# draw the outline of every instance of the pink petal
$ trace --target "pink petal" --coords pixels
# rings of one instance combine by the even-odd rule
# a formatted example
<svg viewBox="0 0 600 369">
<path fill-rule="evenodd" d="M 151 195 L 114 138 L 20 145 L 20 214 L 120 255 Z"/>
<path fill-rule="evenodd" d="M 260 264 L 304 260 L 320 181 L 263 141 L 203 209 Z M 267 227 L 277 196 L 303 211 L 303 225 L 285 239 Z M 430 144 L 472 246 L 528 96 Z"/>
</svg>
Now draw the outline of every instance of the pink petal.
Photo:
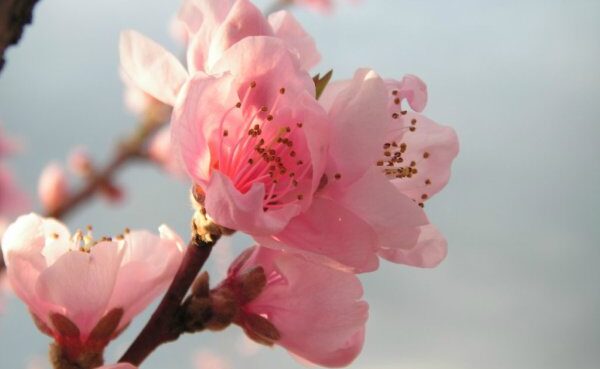
<svg viewBox="0 0 600 369">
<path fill-rule="evenodd" d="M 12 174 L 6 167 L 0 164 L 0 216 L 8 216 L 10 217 L 15 216 L 24 212 L 30 207 L 29 200 L 27 196 L 17 185 L 14 181 Z"/>
<path fill-rule="evenodd" d="M 123 255 L 121 266 L 107 310 L 121 308 L 125 310 L 118 329 L 122 328 L 144 309 L 161 293 L 168 287 L 178 268 L 183 256 L 182 240 L 167 227 L 163 226 L 161 230 L 164 235 L 159 237 L 147 231 L 133 231 L 125 236 Z"/>
<path fill-rule="evenodd" d="M 413 110 L 417 112 L 422 112 L 426 106 L 428 97 L 427 88 L 426 84 L 419 78 L 413 75 L 405 75 L 401 81 L 391 80 L 385 80 L 386 84 L 391 91 L 395 91 L 394 96 L 398 97 L 401 101 L 406 99 Z"/>
<path fill-rule="evenodd" d="M 317 65 L 321 58 L 321 56 L 317 49 L 314 39 L 308 34 L 292 14 L 286 11 L 280 11 L 270 15 L 268 20 L 276 37 L 281 38 L 291 49 L 297 53 L 300 59 L 302 68 L 308 70 Z"/>
<path fill-rule="evenodd" d="M 46 233 L 45 235 L 44 219 L 33 213 L 21 216 L 6 229 L 3 235 L 1 244 L 4 259 L 7 266 L 10 266 L 11 258 L 11 253 L 16 253 L 29 256 L 34 255 L 41 257 L 41 253 L 44 246 Z M 43 259 L 39 262 L 45 265 L 45 261 Z"/>
<path fill-rule="evenodd" d="M 187 78 L 187 73 L 185 69 L 177 59 L 177 58 L 156 43 L 137 32 L 133 31 L 126 31 L 121 34 L 120 43 L 121 66 L 125 74 L 141 89 L 158 100 L 170 105 L 174 105 L 178 93 L 181 87 Z"/>
<path fill-rule="evenodd" d="M 217 224 L 257 236 L 265 236 L 279 232 L 285 227 L 291 218 L 298 214 L 301 208 L 297 205 L 289 205 L 276 210 L 270 210 L 265 212 L 263 208 L 265 192 L 263 183 L 254 183 L 248 192 L 242 194 L 234 187 L 230 179 L 215 170 L 206 189 L 206 209 L 208 214 Z"/>
<path fill-rule="evenodd" d="M 388 120 L 387 115 L 387 91 L 382 79 L 375 72 L 368 70 L 359 70 L 350 84 L 336 96 L 329 111 L 330 118 L 333 124 L 331 136 L 336 138 L 331 142 L 330 153 L 333 162 L 329 170 L 329 180 L 333 181 L 334 174 L 340 174 L 341 178 L 335 182 L 341 185 L 351 183 L 363 175 L 375 163 L 383 141 Z"/>
<path fill-rule="evenodd" d="M 224 52 L 230 47 L 239 41 L 247 37 L 254 36 L 273 36 L 272 30 L 261 11 L 248 0 L 237 0 L 233 5 L 224 21 L 215 32 L 210 43 L 207 59 L 205 61 L 206 70 L 210 71 L 215 63 L 222 57 Z"/>
<path fill-rule="evenodd" d="M 248 311 L 258 314 L 264 314 L 277 328 L 281 334 L 281 339 L 277 343 L 296 355 L 321 366 L 337 367 L 349 364 L 360 352 L 364 338 L 364 326 L 368 317 L 368 304 L 360 300 L 363 294 L 363 290 L 359 280 L 351 273 L 329 268 L 318 263 L 313 263 L 297 255 L 261 248 L 248 265 L 261 265 L 269 276 L 276 273 L 284 279 L 280 282 L 269 282 L 259 297 L 246 307 Z"/>
<path fill-rule="evenodd" d="M 40 274 L 35 290 L 39 298 L 53 304 L 61 306 L 64 310 L 64 315 L 77 325 L 84 340 L 105 312 L 115 284 L 122 256 L 120 253 L 116 242 L 102 242 L 95 245 L 90 252 L 73 251 L 65 254 Z"/>
<path fill-rule="evenodd" d="M 395 140 L 406 144 L 406 150 L 403 156 L 404 164 L 414 162 L 414 168 L 418 171 L 409 177 L 399 178 L 392 177 L 393 184 L 402 192 L 419 203 L 424 202 L 440 191 L 448 183 L 452 161 L 458 155 L 459 145 L 457 135 L 452 128 L 439 125 L 423 115 L 409 112 L 399 121 L 393 121 L 387 133 L 387 141 Z M 413 132 L 406 130 L 407 125 L 413 125 L 417 129 Z"/>
<path fill-rule="evenodd" d="M 432 225 L 430 224 L 422 227 L 418 241 L 415 247 L 409 250 L 397 249 L 380 250 L 380 256 L 392 262 L 397 263 L 426 268 L 433 268 L 440 264 L 445 258 L 447 254 L 447 242 L 444 236 Z"/>
<path fill-rule="evenodd" d="M 197 183 L 205 186 L 209 180 L 211 167 L 211 152 L 207 149 L 210 145 L 208 141 L 211 137 L 216 140 L 222 139 L 218 135 L 217 131 L 220 127 L 223 116 L 236 102 L 230 90 L 232 86 L 232 77 L 217 78 L 202 76 L 195 76 L 187 84 L 182 93 L 184 97 L 174 108 L 171 126 L 172 141 L 174 146 L 175 154 L 179 156 L 183 165 L 191 178 Z"/>
<path fill-rule="evenodd" d="M 335 201 L 317 196 L 307 211 L 292 219 L 286 228 L 272 239 L 264 238 L 256 238 L 259 242 L 265 246 L 276 248 L 288 248 L 324 256 L 352 269 L 357 272 L 366 272 L 376 270 L 378 266 L 378 259 L 376 255 L 377 237 L 371 226 L 354 213 L 348 210 Z"/>
<path fill-rule="evenodd" d="M 261 36 L 245 37 L 223 53 L 223 57 L 215 64 L 210 72 L 215 74 L 227 72 L 247 82 L 260 78 L 267 80 L 275 81 L 283 79 L 287 82 L 285 86 L 288 90 L 307 90 L 314 96 L 315 87 L 310 75 L 300 68 L 299 60 L 291 53 L 283 41 L 273 37 Z"/>
<path fill-rule="evenodd" d="M 419 234 L 419 227 L 429 223 L 423 209 L 408 197 L 398 191 L 384 176 L 377 167 L 373 166 L 363 177 L 338 194 L 332 194 L 341 204 L 359 216 L 367 223 L 372 226 L 378 237 L 378 248 L 396 248 L 409 249 L 414 246 Z"/>
</svg>

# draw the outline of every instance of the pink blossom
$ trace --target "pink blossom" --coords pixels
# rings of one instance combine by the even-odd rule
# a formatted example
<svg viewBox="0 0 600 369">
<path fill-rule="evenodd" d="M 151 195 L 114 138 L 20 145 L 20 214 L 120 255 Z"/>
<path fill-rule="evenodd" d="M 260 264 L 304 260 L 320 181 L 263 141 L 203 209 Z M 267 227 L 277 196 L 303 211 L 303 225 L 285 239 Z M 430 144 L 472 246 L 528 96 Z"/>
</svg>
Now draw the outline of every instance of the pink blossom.
<svg viewBox="0 0 600 369">
<path fill-rule="evenodd" d="M 328 164 L 323 183 L 316 194 L 310 209 L 291 220 L 283 231 L 270 238 L 260 236 L 259 241 L 271 247 L 293 248 L 327 256 L 340 264 L 359 272 L 371 271 L 378 267 L 378 255 L 393 262 L 432 268 L 446 256 L 446 240 L 429 222 L 422 208 L 424 202 L 442 189 L 449 180 L 451 162 L 458 153 L 458 141 L 453 129 L 439 125 L 417 112 L 425 107 L 427 96 L 426 87 L 417 77 L 407 76 L 401 81 L 384 81 L 374 72 L 360 69 L 352 80 L 330 85 L 326 90 L 320 101 L 328 111 L 332 125 Z M 415 111 L 404 110 L 401 105 L 405 99 Z"/>
<path fill-rule="evenodd" d="M 178 17 L 180 23 L 179 28 L 184 27 L 188 41 L 187 54 L 187 71 L 176 57 L 154 42 L 134 31 L 123 32 L 120 43 L 121 65 L 123 73 L 142 91 L 169 105 L 174 105 L 179 92 L 187 79 L 200 75 L 219 73 L 223 69 L 215 67 L 226 51 L 239 41 L 252 36 L 269 36 L 281 39 L 289 50 L 298 57 L 303 68 L 307 69 L 315 65 L 320 58 L 313 40 L 302 28 L 292 15 L 286 12 L 281 12 L 271 15 L 268 20 L 249 0 L 185 0 Z"/>
<path fill-rule="evenodd" d="M 68 181 L 65 172 L 62 166 L 56 163 L 52 163 L 45 167 L 40 176 L 38 184 L 38 196 L 43 207 L 50 211 L 59 207 L 69 195 Z"/>
<path fill-rule="evenodd" d="M 314 98 L 314 84 L 310 76 L 300 68 L 297 61 L 280 40 L 270 37 L 249 37 L 237 43 L 226 51 L 220 61 L 213 68 L 220 76 L 203 76 L 191 79 L 174 109 L 172 121 L 173 143 L 179 152 L 188 173 L 205 194 L 205 207 L 209 217 L 222 226 L 256 235 L 270 235 L 283 229 L 289 220 L 304 211 L 310 204 L 313 194 L 319 186 L 325 163 L 328 120 L 325 112 Z"/>
<path fill-rule="evenodd" d="M 228 278 L 225 283 L 233 283 L 245 273 L 258 267 L 262 267 L 267 279 L 266 284 L 259 296 L 242 306 L 237 322 L 251 338 L 264 339 L 263 332 L 266 326 L 255 322 L 265 319 L 275 327 L 279 336 L 275 343 L 287 349 L 292 354 L 310 362 L 327 367 L 340 367 L 350 364 L 359 354 L 364 343 L 365 326 L 368 316 L 368 304 L 362 300 L 363 290 L 360 282 L 354 274 L 313 262 L 297 254 L 274 250 L 257 246 L 244 252 L 231 266 Z"/>
<path fill-rule="evenodd" d="M 183 248 L 181 240 L 166 226 L 160 227 L 160 237 L 145 231 L 131 231 L 113 239 L 107 238 L 94 242 L 89 231 L 85 236 L 79 230 L 73 237 L 63 224 L 53 219 L 40 217 L 34 213 L 18 218 L 6 231 L 2 240 L 3 255 L 7 266 L 8 277 L 15 292 L 28 306 L 39 328 L 45 333 L 53 337 L 69 356 L 75 357 L 84 351 L 100 352 L 109 340 L 117 336 L 135 316 L 164 291 L 177 269 L 182 257 Z"/>
<path fill-rule="evenodd" d="M 76 147 L 70 152 L 68 159 L 68 166 L 71 171 L 72 172 L 83 177 L 87 176 L 91 173 L 93 166 L 92 160 L 86 148 L 82 147 Z"/>
</svg>

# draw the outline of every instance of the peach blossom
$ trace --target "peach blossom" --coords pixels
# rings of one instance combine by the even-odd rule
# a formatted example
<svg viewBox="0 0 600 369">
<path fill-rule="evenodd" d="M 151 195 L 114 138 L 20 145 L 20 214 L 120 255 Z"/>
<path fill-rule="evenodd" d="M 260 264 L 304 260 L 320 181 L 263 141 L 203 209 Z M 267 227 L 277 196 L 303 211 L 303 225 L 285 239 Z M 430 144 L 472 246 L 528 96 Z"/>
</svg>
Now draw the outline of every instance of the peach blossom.
<svg viewBox="0 0 600 369">
<path fill-rule="evenodd" d="M 267 20 L 249 0 L 186 0 L 183 5 L 178 17 L 181 27 L 185 28 L 188 42 L 187 51 L 187 71 L 176 57 L 154 42 L 134 31 L 126 31 L 122 33 L 120 42 L 121 68 L 127 79 L 131 80 L 142 91 L 169 105 L 174 105 L 179 91 L 187 80 L 198 75 L 210 75 L 221 72 L 214 67 L 228 49 L 244 38 L 255 36 L 268 36 L 281 39 L 288 49 L 298 57 L 303 68 L 307 69 L 315 65 L 320 58 L 313 41 L 291 14 L 284 12 L 273 14 Z"/>
<path fill-rule="evenodd" d="M 365 333 L 365 326 L 368 316 L 368 304 L 361 300 L 363 293 L 362 285 L 354 274 L 313 262 L 300 255 L 257 246 L 244 252 L 231 266 L 228 278 L 224 283 L 233 283 L 245 273 L 258 267 L 262 268 L 266 277 L 266 285 L 256 298 L 242 305 L 237 322 L 251 338 L 274 343 L 287 349 L 291 354 L 318 365 L 329 367 L 339 367 L 349 365 L 359 354 L 363 345 Z M 265 328 L 269 325 L 256 323 L 265 319 L 278 331 L 266 334 Z"/>
<path fill-rule="evenodd" d="M 328 163 L 323 184 L 316 193 L 310 209 L 291 220 L 283 231 L 271 237 L 259 237 L 259 242 L 270 247 L 292 248 L 326 256 L 344 267 L 349 267 L 358 272 L 372 271 L 377 268 L 379 256 L 394 262 L 424 267 L 434 267 L 446 256 L 446 240 L 429 221 L 422 208 L 423 203 L 443 188 L 449 179 L 451 163 L 458 152 L 458 141 L 453 129 L 437 124 L 419 113 L 425 107 L 427 96 L 426 87 L 417 77 L 407 76 L 401 81 L 383 80 L 373 71 L 359 70 L 353 80 L 331 84 L 320 99 L 321 103 L 328 111 L 332 127 Z M 402 108 L 402 101 L 407 101 L 414 111 Z"/>
<path fill-rule="evenodd" d="M 75 356 L 86 351 L 101 351 L 106 344 L 126 327 L 132 319 L 165 290 L 177 269 L 182 257 L 183 249 L 182 240 L 166 226 L 161 226 L 159 236 L 143 231 L 131 231 L 113 239 L 105 238 L 95 242 L 89 232 L 85 236 L 79 231 L 72 236 L 63 224 L 53 219 L 41 217 L 33 213 L 18 218 L 6 231 L 2 239 L 3 254 L 7 267 L 7 275 L 16 295 L 26 303 L 38 326 L 43 332 L 54 338 L 67 354 Z"/>
<path fill-rule="evenodd" d="M 288 50 L 280 39 L 269 37 L 247 37 L 228 49 L 213 69 L 219 76 L 200 76 L 187 83 L 174 109 L 172 123 L 173 143 L 180 154 L 188 174 L 205 194 L 205 206 L 208 216 L 222 226 L 254 235 L 268 235 L 282 230 L 290 219 L 301 213 L 310 206 L 312 195 L 318 188 L 325 165 L 328 117 L 314 97 L 314 84 L 309 74 L 300 68 L 298 61 Z"/>
</svg>

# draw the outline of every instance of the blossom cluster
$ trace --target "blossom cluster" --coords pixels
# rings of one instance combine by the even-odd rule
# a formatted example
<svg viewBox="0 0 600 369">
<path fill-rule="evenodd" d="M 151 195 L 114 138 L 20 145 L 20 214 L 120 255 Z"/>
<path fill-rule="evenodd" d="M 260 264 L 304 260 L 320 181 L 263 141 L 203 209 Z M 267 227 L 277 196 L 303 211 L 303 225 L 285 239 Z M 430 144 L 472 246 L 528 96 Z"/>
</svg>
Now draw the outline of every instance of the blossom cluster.
<svg viewBox="0 0 600 369">
<path fill-rule="evenodd" d="M 192 221 L 197 236 L 211 238 L 243 231 L 256 241 L 232 263 L 225 279 L 210 290 L 207 276 L 198 278 L 181 311 L 185 331 L 220 330 L 232 324 L 240 326 L 251 340 L 267 345 L 280 345 L 302 360 L 330 368 L 351 364 L 363 347 L 368 311 L 358 274 L 376 271 L 382 258 L 393 263 L 428 268 L 437 266 L 445 257 L 448 243 L 424 212 L 425 204 L 447 184 L 453 159 L 459 153 L 456 132 L 422 114 L 428 99 L 426 83 L 412 74 L 396 79 L 383 77 L 370 68 L 359 68 L 351 79 L 330 81 L 331 74 L 310 76 L 321 58 L 315 42 L 290 12 L 280 11 L 266 16 L 248 0 L 185 0 L 175 22 L 186 49 L 185 63 L 153 41 L 135 31 L 124 31 L 120 39 L 121 73 L 129 91 L 138 95 L 142 112 L 150 104 L 160 103 L 173 108 L 168 130 L 162 132 L 153 157 L 175 171 L 184 171 L 193 183 L 192 196 L 196 212 Z M 17 295 L 26 302 L 40 330 L 54 338 L 58 356 L 83 366 L 98 366 L 103 348 L 125 328 L 135 315 L 167 288 L 181 262 L 184 249 L 182 240 L 164 225 L 157 236 L 147 231 L 126 231 L 122 235 L 94 240 L 90 231 L 72 234 L 60 222 L 30 213 L 11 224 L 2 240 L 8 275 Z M 331 2 L 313 2 L 325 6 Z"/>
</svg>

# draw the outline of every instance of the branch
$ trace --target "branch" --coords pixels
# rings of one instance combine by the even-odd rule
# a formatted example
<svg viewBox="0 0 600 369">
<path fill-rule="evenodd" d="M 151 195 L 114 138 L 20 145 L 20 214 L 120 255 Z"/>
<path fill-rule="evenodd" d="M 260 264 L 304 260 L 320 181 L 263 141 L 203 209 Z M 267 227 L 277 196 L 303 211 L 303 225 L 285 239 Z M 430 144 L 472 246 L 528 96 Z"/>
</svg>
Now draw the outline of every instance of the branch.
<svg viewBox="0 0 600 369">
<path fill-rule="evenodd" d="M 177 273 L 168 290 L 161 302 L 146 325 L 126 352 L 118 362 L 126 362 L 138 366 L 161 344 L 177 339 L 184 330 L 179 313 L 181 304 L 191 285 L 208 258 L 214 245 L 218 241 L 219 236 L 212 235 L 212 241 L 204 241 L 196 234 L 189 244 L 186 253 Z"/>
<path fill-rule="evenodd" d="M 39 0 L 0 0 L 0 70 L 1 72 L 5 62 L 4 55 L 5 51 L 10 45 L 17 44 L 22 35 L 25 25 L 32 22 L 33 8 Z"/>
<path fill-rule="evenodd" d="M 45 216 L 59 219 L 64 217 L 91 198 L 104 187 L 112 183 L 113 178 L 124 165 L 134 160 L 147 158 L 143 152 L 144 147 L 148 139 L 160 128 L 165 124 L 163 117 L 165 105 L 159 105 L 146 114 L 144 119 L 139 125 L 137 130 L 130 136 L 123 140 L 112 160 L 102 169 L 95 172 L 83 187 L 79 190 L 73 193 L 58 207 L 48 212 Z M 157 111 L 162 108 L 163 112 Z"/>
</svg>

